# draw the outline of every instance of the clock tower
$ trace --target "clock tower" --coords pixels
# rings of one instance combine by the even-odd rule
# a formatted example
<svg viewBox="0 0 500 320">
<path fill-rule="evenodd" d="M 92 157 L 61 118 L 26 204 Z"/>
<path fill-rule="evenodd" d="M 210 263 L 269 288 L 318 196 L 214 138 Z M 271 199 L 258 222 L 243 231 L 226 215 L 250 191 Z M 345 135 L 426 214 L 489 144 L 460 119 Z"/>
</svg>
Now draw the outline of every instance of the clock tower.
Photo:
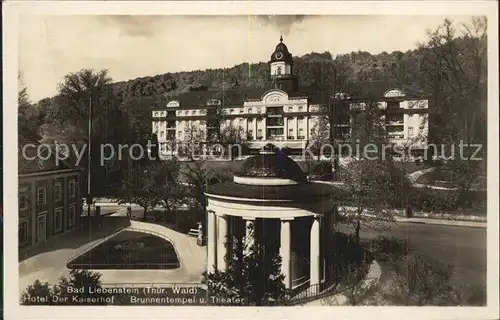
<svg viewBox="0 0 500 320">
<path fill-rule="evenodd" d="M 298 83 L 297 79 L 293 74 L 293 61 L 292 54 L 288 50 L 287 46 L 283 43 L 283 39 L 284 38 L 280 37 L 280 41 L 275 50 L 271 55 L 270 64 L 270 70 L 271 78 L 273 82 L 275 87 L 283 90 L 287 92 L 292 92 L 297 91 L 298 87 Z"/>
</svg>

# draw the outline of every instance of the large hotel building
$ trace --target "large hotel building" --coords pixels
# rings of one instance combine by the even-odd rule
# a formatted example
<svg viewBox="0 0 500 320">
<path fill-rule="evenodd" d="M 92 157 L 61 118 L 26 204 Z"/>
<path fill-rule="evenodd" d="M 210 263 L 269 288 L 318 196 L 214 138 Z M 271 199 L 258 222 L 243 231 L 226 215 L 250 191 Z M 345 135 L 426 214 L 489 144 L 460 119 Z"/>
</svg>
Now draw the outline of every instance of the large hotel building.
<svg viewBox="0 0 500 320">
<path fill-rule="evenodd" d="M 270 143 L 280 148 L 301 149 L 309 143 L 320 119 L 325 113 L 324 102 L 317 91 L 310 87 L 300 88 L 297 76 L 294 72 L 293 57 L 281 38 L 270 58 L 270 76 L 268 88 L 232 88 L 225 92 L 219 89 L 185 92 L 171 98 L 164 108 L 153 110 L 152 115 L 152 130 L 157 136 L 161 154 L 173 154 L 176 144 L 195 138 L 199 142 L 215 141 L 218 132 L 229 126 L 236 128 L 251 149 L 259 149 Z M 377 105 L 385 111 L 385 123 L 390 142 L 397 144 L 412 144 L 413 150 L 425 148 L 428 129 L 428 101 L 425 97 L 411 96 L 396 88 L 387 88 L 376 100 Z M 340 141 L 345 141 L 351 133 L 353 113 L 363 111 L 369 99 L 357 98 L 342 94 L 339 98 L 345 110 L 335 110 L 335 136 Z"/>
</svg>

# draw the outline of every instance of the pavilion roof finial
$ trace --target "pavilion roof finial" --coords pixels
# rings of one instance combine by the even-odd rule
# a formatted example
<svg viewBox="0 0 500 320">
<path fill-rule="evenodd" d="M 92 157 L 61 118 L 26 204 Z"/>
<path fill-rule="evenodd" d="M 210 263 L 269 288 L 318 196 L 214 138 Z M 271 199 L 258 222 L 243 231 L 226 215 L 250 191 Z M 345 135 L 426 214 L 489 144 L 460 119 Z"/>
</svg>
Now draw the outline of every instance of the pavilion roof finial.
<svg viewBox="0 0 500 320">
<path fill-rule="evenodd" d="M 282 32 L 280 32 L 280 42 L 283 42 Z"/>
</svg>

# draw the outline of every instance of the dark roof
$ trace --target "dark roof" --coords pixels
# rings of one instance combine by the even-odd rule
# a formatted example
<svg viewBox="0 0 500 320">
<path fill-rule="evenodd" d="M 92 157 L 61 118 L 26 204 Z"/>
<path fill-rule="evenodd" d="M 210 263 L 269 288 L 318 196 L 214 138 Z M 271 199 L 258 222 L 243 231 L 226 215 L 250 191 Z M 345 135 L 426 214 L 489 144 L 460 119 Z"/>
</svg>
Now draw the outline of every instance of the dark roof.
<svg viewBox="0 0 500 320">
<path fill-rule="evenodd" d="M 77 167 L 72 167 L 65 161 L 61 160 L 60 159 L 56 165 L 56 156 L 55 158 L 56 151 L 54 146 L 43 145 L 39 148 L 40 144 L 39 142 L 25 139 L 19 141 L 18 156 L 18 175 L 46 172 L 51 172 L 72 169 L 77 169 Z M 23 146 L 28 146 L 24 150 L 23 152 Z M 38 147 L 41 152 L 38 152 Z M 26 145 L 32 144 L 30 146 Z"/>
<path fill-rule="evenodd" d="M 243 87 L 234 88 L 223 91 L 216 89 L 212 89 L 205 91 L 187 91 L 169 99 L 169 101 L 178 101 L 180 104 L 180 108 L 206 107 L 207 101 L 212 99 L 227 100 L 223 101 L 224 107 L 236 106 L 234 107 L 243 106 L 244 102 L 248 100 L 259 100 L 263 97 L 261 95 L 274 88 L 269 86 L 264 88 L 249 87 L 241 88 Z M 312 103 L 319 103 L 322 101 L 320 92 L 313 86 L 308 87 L 301 87 L 298 91 L 292 92 L 287 92 L 289 97 L 306 97 L 310 99 Z M 163 110 L 167 107 L 161 105 L 156 108 Z"/>
<path fill-rule="evenodd" d="M 353 98 L 384 98 L 384 94 L 389 90 L 398 89 L 402 90 L 408 97 L 414 97 L 423 96 L 423 92 L 419 88 L 406 85 L 402 84 L 395 80 L 385 80 L 381 81 L 367 81 L 356 83 L 352 89 L 353 92 L 351 92 Z"/>
<path fill-rule="evenodd" d="M 206 107 L 207 101 L 213 99 L 223 100 L 224 107 L 233 107 L 243 106 L 244 102 L 248 100 L 260 100 L 265 92 L 273 89 L 271 81 L 265 88 L 250 87 L 237 87 L 224 90 L 212 88 L 205 91 L 187 91 L 169 99 L 169 101 L 179 101 L 181 108 Z M 371 81 L 358 83 L 352 89 L 351 95 L 353 99 L 382 99 L 387 91 L 393 89 L 401 89 L 406 93 L 408 97 L 417 97 L 422 96 L 422 92 L 417 89 L 398 85 L 397 81 Z M 319 104 L 328 102 L 328 96 L 332 93 L 325 91 L 322 92 L 314 85 L 300 87 L 297 91 L 291 92 L 287 92 L 288 96 L 296 98 L 301 97 L 308 98 L 311 104 Z M 164 110 L 167 106 L 157 106 L 158 109 Z"/>
<path fill-rule="evenodd" d="M 251 157 L 245 160 L 240 169 L 235 175 L 245 177 L 261 177 L 289 179 L 301 183 L 307 182 L 306 176 L 298 164 L 290 158 L 282 153 L 272 152 L 262 153 Z"/>
<path fill-rule="evenodd" d="M 274 186 L 245 185 L 232 182 L 227 182 L 207 186 L 206 194 L 227 196 L 230 197 L 269 200 L 299 200 L 299 202 L 317 201 L 322 198 L 333 195 L 336 193 L 337 188 L 329 184 L 317 183 L 307 183 L 292 185 Z"/>
</svg>

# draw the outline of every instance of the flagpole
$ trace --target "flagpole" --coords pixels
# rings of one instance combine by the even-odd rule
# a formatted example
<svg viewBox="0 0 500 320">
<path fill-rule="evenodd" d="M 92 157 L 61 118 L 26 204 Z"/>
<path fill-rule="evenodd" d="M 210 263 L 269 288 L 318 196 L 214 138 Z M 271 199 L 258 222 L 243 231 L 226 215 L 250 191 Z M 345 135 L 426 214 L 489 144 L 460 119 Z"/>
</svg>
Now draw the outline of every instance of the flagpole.
<svg viewBox="0 0 500 320">
<path fill-rule="evenodd" d="M 88 216 L 90 220 L 91 212 L 91 204 L 92 200 L 91 193 L 91 141 L 92 119 L 92 94 L 90 94 L 89 103 L 89 109 L 88 114 L 89 112 L 88 121 L 88 177 L 87 175 L 88 183 L 88 198 L 87 202 L 88 208 Z"/>
</svg>

